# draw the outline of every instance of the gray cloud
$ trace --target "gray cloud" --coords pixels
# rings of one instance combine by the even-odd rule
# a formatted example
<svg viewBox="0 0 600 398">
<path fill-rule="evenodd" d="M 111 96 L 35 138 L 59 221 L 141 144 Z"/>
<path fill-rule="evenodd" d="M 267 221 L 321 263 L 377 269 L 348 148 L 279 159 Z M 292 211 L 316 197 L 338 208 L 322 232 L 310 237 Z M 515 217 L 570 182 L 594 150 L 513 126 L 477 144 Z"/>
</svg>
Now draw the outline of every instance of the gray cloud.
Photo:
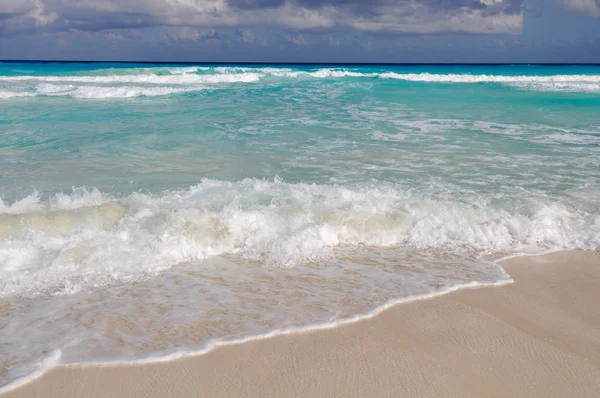
<svg viewBox="0 0 600 398">
<path fill-rule="evenodd" d="M 565 0 L 565 6 L 569 9 L 573 11 L 595 17 L 600 17 L 600 0 Z"/>
<path fill-rule="evenodd" d="M 270 27 L 298 30 L 352 30 L 372 32 L 386 31 L 433 34 L 443 32 L 452 32 L 482 34 L 520 33 L 523 22 L 523 0 L 80 0 L 76 2 L 69 0 L 3 0 L 0 4 L 0 21 L 5 32 L 14 33 L 37 31 L 97 31 L 153 27 L 157 26 L 210 28 L 229 27 L 237 28 Z M 581 2 L 587 0 L 568 0 Z"/>
</svg>

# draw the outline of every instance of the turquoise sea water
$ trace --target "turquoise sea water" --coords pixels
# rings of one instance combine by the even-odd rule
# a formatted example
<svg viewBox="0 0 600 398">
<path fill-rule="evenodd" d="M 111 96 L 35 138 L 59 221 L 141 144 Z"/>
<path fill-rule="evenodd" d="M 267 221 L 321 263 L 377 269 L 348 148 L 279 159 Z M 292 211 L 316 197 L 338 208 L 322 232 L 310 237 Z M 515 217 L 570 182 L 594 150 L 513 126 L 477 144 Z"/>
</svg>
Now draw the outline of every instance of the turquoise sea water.
<svg viewBox="0 0 600 398">
<path fill-rule="evenodd" d="M 313 325 L 330 324 L 375 310 L 385 303 L 439 293 L 462 286 L 503 283 L 511 280 L 493 260 L 507 255 L 573 248 L 600 249 L 600 66 L 347 66 L 199 65 L 0 63 L 0 359 L 0 385 L 7 385 L 56 363 L 88 363 L 135 360 L 203 350 L 218 342 Z"/>
</svg>

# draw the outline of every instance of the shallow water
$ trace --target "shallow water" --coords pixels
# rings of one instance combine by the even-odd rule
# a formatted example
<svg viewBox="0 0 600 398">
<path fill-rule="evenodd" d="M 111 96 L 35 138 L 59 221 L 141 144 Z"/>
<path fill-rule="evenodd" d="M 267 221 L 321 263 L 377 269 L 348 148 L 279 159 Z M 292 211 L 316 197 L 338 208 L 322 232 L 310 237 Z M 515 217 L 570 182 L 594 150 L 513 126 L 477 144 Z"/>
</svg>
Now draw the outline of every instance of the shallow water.
<svg viewBox="0 0 600 398">
<path fill-rule="evenodd" d="M 215 341 L 238 339 L 277 330 L 334 322 L 368 312 L 390 301 L 444 292 L 458 286 L 509 282 L 502 268 L 488 260 L 504 255 L 573 248 L 600 249 L 600 82 L 600 67 L 505 66 L 501 67 L 345 67 L 201 66 L 177 65 L 0 63 L 0 372 L 0 386 L 49 364 L 42 359 L 53 358 L 64 364 L 140 359 L 202 349 Z"/>
</svg>

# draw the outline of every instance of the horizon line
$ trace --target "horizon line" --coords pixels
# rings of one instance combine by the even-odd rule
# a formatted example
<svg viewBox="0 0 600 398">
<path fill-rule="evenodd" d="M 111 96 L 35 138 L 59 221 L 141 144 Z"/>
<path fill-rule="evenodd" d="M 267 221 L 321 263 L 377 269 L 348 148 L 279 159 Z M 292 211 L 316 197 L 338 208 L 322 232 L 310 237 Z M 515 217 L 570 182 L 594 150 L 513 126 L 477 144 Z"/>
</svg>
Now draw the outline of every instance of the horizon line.
<svg viewBox="0 0 600 398">
<path fill-rule="evenodd" d="M 82 63 L 86 64 L 101 63 L 124 64 L 166 64 L 215 65 L 229 65 L 233 64 L 238 65 L 346 65 L 369 66 L 378 65 L 385 66 L 512 66 L 510 65 L 518 66 L 600 66 L 600 63 L 574 63 L 570 62 L 560 63 L 516 62 L 508 62 L 504 63 L 498 62 L 467 63 L 453 62 L 400 62 L 301 62 L 276 62 L 242 61 L 238 62 L 232 61 L 125 61 L 103 60 L 37 60 L 29 59 L 25 60 L 17 59 L 0 59 L 0 63 Z"/>
</svg>

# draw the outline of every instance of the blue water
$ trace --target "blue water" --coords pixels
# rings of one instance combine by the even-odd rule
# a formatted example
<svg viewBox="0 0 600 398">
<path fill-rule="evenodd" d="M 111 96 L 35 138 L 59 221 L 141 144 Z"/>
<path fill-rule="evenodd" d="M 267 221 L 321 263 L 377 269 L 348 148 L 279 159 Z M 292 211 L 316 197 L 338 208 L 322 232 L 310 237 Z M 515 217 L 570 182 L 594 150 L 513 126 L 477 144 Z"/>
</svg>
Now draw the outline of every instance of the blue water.
<svg viewBox="0 0 600 398">
<path fill-rule="evenodd" d="M 438 293 L 460 286 L 503 283 L 511 280 L 493 260 L 506 255 L 572 248 L 599 250 L 600 240 L 600 66 L 504 66 L 176 65 L 77 63 L 0 63 L 0 311 L 4 316 L 0 350 L 0 386 L 55 363 L 89 363 L 136 359 L 200 350 L 215 342 L 341 320 L 370 311 L 390 301 Z"/>
</svg>

